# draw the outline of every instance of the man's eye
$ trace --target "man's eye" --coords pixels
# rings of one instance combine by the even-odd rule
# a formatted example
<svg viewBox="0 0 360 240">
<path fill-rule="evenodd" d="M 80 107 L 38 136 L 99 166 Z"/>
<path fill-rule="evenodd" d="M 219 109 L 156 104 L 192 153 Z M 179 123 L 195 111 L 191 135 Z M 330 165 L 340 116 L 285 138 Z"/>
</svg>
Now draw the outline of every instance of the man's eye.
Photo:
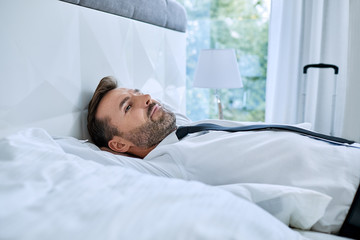
<svg viewBox="0 0 360 240">
<path fill-rule="evenodd" d="M 128 105 L 125 109 L 125 113 L 129 111 L 131 109 L 131 105 Z"/>
</svg>

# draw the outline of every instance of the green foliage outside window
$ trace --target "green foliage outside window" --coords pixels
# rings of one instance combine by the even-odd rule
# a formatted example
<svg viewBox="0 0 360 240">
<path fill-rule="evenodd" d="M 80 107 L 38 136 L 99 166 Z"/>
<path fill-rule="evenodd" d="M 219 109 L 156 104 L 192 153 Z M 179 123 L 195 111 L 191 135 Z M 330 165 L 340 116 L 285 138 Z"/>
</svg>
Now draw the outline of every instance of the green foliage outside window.
<svg viewBox="0 0 360 240">
<path fill-rule="evenodd" d="M 269 0 L 178 0 L 186 9 L 188 19 L 187 38 L 187 115 L 193 120 L 198 120 L 206 118 L 218 118 L 217 107 L 215 103 L 215 90 L 198 88 L 192 88 L 195 69 L 197 64 L 199 54 L 202 49 L 216 48 L 221 49 L 232 48 L 236 50 L 239 67 L 243 82 L 244 87 L 241 89 L 221 89 L 220 92 L 223 105 L 224 118 L 229 120 L 246 121 L 264 121 L 265 115 L 265 98 L 267 55 L 268 38 Z"/>
</svg>

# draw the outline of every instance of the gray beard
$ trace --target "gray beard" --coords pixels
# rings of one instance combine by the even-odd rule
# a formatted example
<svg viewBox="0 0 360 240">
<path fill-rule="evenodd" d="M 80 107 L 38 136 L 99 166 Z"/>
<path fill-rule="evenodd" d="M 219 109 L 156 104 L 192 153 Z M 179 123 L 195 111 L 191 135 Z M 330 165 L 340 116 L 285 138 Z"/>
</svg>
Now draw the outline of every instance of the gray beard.
<svg viewBox="0 0 360 240">
<path fill-rule="evenodd" d="M 148 113 L 149 121 L 139 127 L 128 133 L 123 136 L 126 140 L 131 141 L 135 146 L 142 148 L 149 148 L 155 146 L 160 143 L 163 139 L 176 129 L 176 119 L 175 114 L 168 110 L 162 107 L 163 113 L 161 117 L 155 121 L 151 121 L 150 115 L 151 111 L 156 104 L 152 104 L 149 108 Z"/>
</svg>

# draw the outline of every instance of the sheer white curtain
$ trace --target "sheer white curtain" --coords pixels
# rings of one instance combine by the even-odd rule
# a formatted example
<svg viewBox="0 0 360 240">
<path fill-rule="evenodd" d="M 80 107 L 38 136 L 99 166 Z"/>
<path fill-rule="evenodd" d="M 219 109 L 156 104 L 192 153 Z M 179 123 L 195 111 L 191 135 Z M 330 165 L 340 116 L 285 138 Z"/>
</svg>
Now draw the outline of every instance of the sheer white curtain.
<svg viewBox="0 0 360 240">
<path fill-rule="evenodd" d="M 349 138 L 360 141 L 360 107 L 356 104 L 360 103 L 360 51 L 359 47 L 360 39 L 359 15 L 360 9 L 360 0 L 319 0 L 315 1 L 299 0 L 290 1 L 284 0 L 272 0 L 272 4 L 269 35 L 268 65 L 266 101 L 266 122 L 295 123 L 301 121 L 300 117 L 302 108 L 301 99 L 301 88 L 304 77 L 302 71 L 304 65 L 315 63 L 327 63 L 339 66 L 339 72 L 336 91 L 337 95 L 335 107 L 334 131 L 335 135 Z M 334 70 L 330 69 L 321 70 L 309 68 L 306 92 L 307 96 L 305 107 L 305 121 L 313 122 L 313 127 L 317 132 L 330 133 L 331 113 L 331 96 L 333 89 Z"/>
</svg>

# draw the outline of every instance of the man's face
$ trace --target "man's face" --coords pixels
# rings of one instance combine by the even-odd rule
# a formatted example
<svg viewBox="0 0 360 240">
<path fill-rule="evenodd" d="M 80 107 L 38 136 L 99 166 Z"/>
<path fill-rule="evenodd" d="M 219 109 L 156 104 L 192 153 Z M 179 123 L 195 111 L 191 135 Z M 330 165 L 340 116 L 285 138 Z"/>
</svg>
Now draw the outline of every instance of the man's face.
<svg viewBox="0 0 360 240">
<path fill-rule="evenodd" d="M 176 128 L 176 122 L 175 115 L 150 97 L 148 94 L 143 94 L 137 90 L 122 88 L 117 88 L 107 93 L 100 102 L 96 114 L 96 118 L 103 119 L 107 116 L 110 120 L 110 123 L 117 128 L 122 135 L 123 138 L 131 142 L 136 146 L 143 148 L 148 148 L 156 145 Z"/>
</svg>

